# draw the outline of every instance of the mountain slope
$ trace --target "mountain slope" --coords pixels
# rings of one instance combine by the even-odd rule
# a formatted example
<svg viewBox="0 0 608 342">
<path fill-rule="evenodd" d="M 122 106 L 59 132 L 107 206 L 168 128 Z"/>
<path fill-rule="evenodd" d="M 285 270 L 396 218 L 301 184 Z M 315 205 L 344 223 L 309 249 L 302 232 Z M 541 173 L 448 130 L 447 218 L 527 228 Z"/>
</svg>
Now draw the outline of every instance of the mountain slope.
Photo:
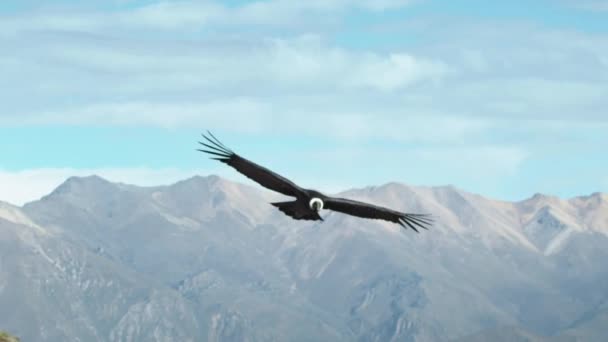
<svg viewBox="0 0 608 342">
<path fill-rule="evenodd" d="M 28 339 L 39 341 L 70 339 L 121 341 L 205 340 L 214 341 L 446 341 L 460 338 L 504 335 L 510 338 L 567 339 L 582 336 L 594 342 L 607 334 L 602 328 L 608 278 L 608 204 L 603 193 L 566 200 L 540 195 L 518 202 L 495 201 L 451 187 L 413 187 L 397 183 L 346 191 L 339 196 L 368 201 L 405 211 L 433 213 L 439 220 L 430 230 L 417 234 L 383 221 L 361 219 L 324 211 L 325 223 L 293 221 L 267 203 L 283 197 L 213 176 L 191 178 L 172 185 L 146 188 L 114 183 L 93 176 L 69 179 L 49 195 L 22 208 L 0 206 L 0 241 L 3 255 L 0 273 L 0 304 L 26 303 L 18 317 L 38 317 L 31 321 L 7 318 L 7 328 Z M 50 308 L 70 304 L 64 315 L 54 315 Z M 39 332 L 26 335 L 28 325 L 35 325 Z"/>
<path fill-rule="evenodd" d="M 158 299 L 149 297 L 156 289 L 150 280 L 139 276 L 129 269 L 55 234 L 42 233 L 36 228 L 0 218 L 0 317 L 2 322 L 26 341 L 64 341 L 77 339 L 92 341 L 107 341 L 111 331 L 138 302 L 153 303 Z M 178 329 L 159 328 L 153 336 L 146 331 L 132 331 L 138 327 L 134 324 L 130 328 L 132 337 L 128 339 L 115 339 L 122 341 L 144 340 L 156 336 L 183 336 L 188 338 L 183 340 L 195 340 L 197 330 L 184 328 L 185 323 L 172 315 L 152 315 L 157 323 L 163 322 Z M 163 290 L 159 298 L 173 298 L 176 303 L 185 301 L 175 291 Z M 166 307 L 173 314 L 179 310 L 179 305 Z M 184 316 L 191 316 L 191 310 L 185 309 Z M 139 316 L 149 316 L 149 313 L 139 313 Z"/>
</svg>

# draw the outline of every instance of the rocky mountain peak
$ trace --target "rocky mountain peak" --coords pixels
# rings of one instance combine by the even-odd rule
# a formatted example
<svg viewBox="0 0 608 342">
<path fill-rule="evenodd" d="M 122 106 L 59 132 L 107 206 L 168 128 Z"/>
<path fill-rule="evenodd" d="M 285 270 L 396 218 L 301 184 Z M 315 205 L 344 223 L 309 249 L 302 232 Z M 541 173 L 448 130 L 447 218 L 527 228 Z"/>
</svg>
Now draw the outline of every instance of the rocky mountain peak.
<svg viewBox="0 0 608 342">
<path fill-rule="evenodd" d="M 106 193 L 118 189 L 117 185 L 97 175 L 84 176 L 86 177 L 73 176 L 68 178 L 47 196 L 70 196 L 68 195 L 83 197 L 87 197 L 93 194 L 98 194 L 101 192 Z"/>
</svg>

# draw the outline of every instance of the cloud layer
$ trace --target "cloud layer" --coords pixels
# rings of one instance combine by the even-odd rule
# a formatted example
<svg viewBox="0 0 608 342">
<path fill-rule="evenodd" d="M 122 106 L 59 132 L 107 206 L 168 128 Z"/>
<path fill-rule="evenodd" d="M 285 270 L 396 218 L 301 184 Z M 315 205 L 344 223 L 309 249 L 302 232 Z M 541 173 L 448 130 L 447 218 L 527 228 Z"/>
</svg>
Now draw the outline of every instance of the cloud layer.
<svg viewBox="0 0 608 342">
<path fill-rule="evenodd" d="M 356 144 L 382 142 L 370 153 L 379 154 L 395 145 L 404 170 L 411 158 L 418 158 L 428 168 L 434 163 L 451 172 L 450 180 L 487 176 L 487 185 L 509 175 L 522 177 L 526 165 L 540 159 L 546 162 L 541 168 L 548 168 L 550 157 L 567 150 L 564 164 L 573 165 L 577 154 L 599 159 L 595 151 L 608 148 L 606 108 L 608 104 L 608 32 L 589 32 L 575 22 L 570 26 L 551 26 L 532 20 L 465 18 L 455 15 L 439 15 L 432 1 L 385 0 L 346 0 L 304 1 L 271 0 L 227 4 L 217 1 L 123 1 L 105 5 L 39 7 L 0 14 L 0 42 L 5 52 L 0 57 L 0 99 L 5 110 L 0 113 L 0 127 L 31 126 L 121 126 L 158 127 L 175 130 L 197 127 L 264 136 L 309 136 L 335 139 L 355 145 L 351 153 L 364 148 Z M 584 7 L 602 9 L 591 0 Z M 550 189 L 560 182 L 557 178 L 545 187 Z M 592 168 L 608 169 L 605 162 Z"/>
<path fill-rule="evenodd" d="M 353 27 L 346 22 L 348 10 L 359 8 L 368 11 L 405 6 L 407 2 L 387 1 L 377 8 L 364 1 L 348 5 L 343 1 L 313 2 L 302 5 L 287 1 L 269 1 L 228 7 L 212 2 L 161 2 L 123 10 L 69 13 L 53 10 L 11 16 L 2 21 L 0 41 L 10 52 L 0 59 L 0 68 L 5 76 L 0 84 L 7 91 L 2 97 L 11 109 L 0 116 L 0 125 L 25 123 L 140 124 L 145 114 L 131 115 L 129 109 L 147 105 L 158 109 L 149 118 L 149 124 L 163 126 L 192 125 L 196 118 L 224 113 L 237 116 L 269 114 L 299 116 L 304 112 L 327 117 L 366 113 L 379 117 L 409 116 L 462 118 L 471 116 L 521 120 L 606 120 L 603 110 L 607 104 L 608 82 L 608 37 L 569 30 L 543 28 L 530 23 L 510 23 L 463 22 L 458 19 L 447 19 L 442 26 L 434 25 L 433 18 L 422 18 L 404 23 L 396 20 Z M 281 13 L 307 15 L 308 11 L 321 12 L 335 20 L 335 28 L 317 27 L 309 23 L 295 31 L 255 31 L 273 20 L 249 20 L 266 12 L 270 18 L 284 18 Z M 358 31 L 365 31 L 363 48 L 350 47 L 348 41 L 357 38 Z M 397 36 L 383 47 L 374 47 L 375 39 Z M 417 36 L 420 43 L 408 44 L 407 38 Z M 224 27 L 227 22 L 240 25 L 235 30 Z"/>
</svg>

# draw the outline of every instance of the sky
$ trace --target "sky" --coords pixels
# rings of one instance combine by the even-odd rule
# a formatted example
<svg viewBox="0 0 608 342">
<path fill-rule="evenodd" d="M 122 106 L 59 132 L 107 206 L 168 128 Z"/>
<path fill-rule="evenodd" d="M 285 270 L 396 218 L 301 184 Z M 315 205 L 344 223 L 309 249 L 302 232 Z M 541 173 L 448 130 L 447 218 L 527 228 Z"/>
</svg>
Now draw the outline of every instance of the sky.
<svg viewBox="0 0 608 342">
<path fill-rule="evenodd" d="M 196 175 L 214 174 L 248 184 L 253 184 L 232 169 L 195 151 L 201 132 L 209 130 L 234 151 L 305 186 L 332 193 L 348 189 L 397 182 L 415 186 L 453 186 L 491 198 L 515 201 L 540 193 L 568 198 L 608 190 L 608 0 L 579 0 L 491 1 L 473 0 L 335 0 L 195 1 L 117 0 L 65 1 L 7 0 L 0 3 L 0 200 L 19 205 L 43 197 L 70 176 L 99 175 L 110 180 L 141 185 L 169 184 Z"/>
</svg>

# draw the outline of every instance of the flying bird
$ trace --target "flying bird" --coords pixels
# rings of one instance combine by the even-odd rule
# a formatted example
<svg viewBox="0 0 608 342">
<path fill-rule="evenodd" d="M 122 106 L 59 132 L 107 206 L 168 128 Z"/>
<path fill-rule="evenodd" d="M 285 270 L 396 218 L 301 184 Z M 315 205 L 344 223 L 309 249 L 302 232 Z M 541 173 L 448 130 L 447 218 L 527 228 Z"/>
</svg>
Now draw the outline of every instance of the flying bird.
<svg viewBox="0 0 608 342">
<path fill-rule="evenodd" d="M 230 166 L 252 180 L 269 189 L 296 199 L 292 201 L 270 203 L 287 215 L 297 220 L 323 220 L 319 213 L 323 208 L 363 218 L 384 220 L 397 223 L 404 228 L 408 227 L 419 233 L 418 228 L 429 229 L 426 227 L 432 224 L 432 220 L 428 214 L 420 214 L 404 213 L 383 207 L 348 199 L 327 196 L 315 190 L 305 189 L 300 187 L 290 180 L 237 154 L 220 142 L 211 132 L 207 131 L 208 135 L 202 134 L 204 141 L 198 141 L 204 147 L 196 150 L 212 155 L 211 159 L 217 160 Z"/>
</svg>

